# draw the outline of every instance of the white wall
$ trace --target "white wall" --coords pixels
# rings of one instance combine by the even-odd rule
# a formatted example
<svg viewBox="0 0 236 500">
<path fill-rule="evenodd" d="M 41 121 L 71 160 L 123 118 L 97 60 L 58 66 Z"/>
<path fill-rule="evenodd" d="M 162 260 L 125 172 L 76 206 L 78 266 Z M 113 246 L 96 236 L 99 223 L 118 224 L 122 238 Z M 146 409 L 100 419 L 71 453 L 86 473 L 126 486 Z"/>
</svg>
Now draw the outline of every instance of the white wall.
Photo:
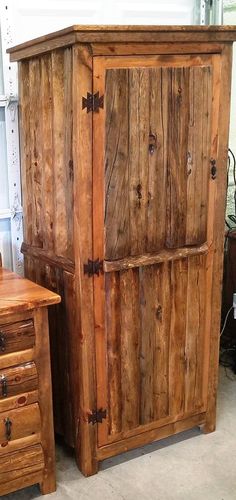
<svg viewBox="0 0 236 500">
<path fill-rule="evenodd" d="M 75 24 L 192 24 L 193 20 L 195 0 L 40 0 L 36 1 L 30 0 L 10 0 L 6 2 L 11 10 L 12 15 L 14 43 L 19 43 L 43 34 Z"/>
</svg>

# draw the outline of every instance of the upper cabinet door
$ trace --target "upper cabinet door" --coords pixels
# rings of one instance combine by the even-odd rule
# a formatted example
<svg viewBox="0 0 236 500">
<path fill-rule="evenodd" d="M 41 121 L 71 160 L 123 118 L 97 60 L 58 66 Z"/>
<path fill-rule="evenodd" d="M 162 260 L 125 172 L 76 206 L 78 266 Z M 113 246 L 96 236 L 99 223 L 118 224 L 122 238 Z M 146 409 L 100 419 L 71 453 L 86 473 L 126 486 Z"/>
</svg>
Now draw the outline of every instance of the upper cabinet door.
<svg viewBox="0 0 236 500">
<path fill-rule="evenodd" d="M 212 56 L 192 56 L 176 57 L 157 56 L 142 58 L 104 58 L 97 61 L 97 78 L 103 81 L 102 90 L 105 95 L 105 193 L 105 248 L 104 252 L 106 260 L 113 260 L 150 253 L 155 253 L 165 248 L 176 248 L 201 244 L 207 240 L 208 186 L 210 175 L 211 124 L 213 91 L 212 83 L 213 65 Z"/>
</svg>

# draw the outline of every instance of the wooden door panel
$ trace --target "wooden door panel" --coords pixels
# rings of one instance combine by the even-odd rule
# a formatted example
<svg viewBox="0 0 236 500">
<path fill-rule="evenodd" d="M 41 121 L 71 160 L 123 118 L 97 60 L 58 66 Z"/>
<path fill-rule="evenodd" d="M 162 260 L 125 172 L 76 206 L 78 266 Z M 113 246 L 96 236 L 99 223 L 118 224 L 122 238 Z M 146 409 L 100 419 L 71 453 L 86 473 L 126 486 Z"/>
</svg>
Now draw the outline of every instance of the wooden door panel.
<svg viewBox="0 0 236 500">
<path fill-rule="evenodd" d="M 204 411 L 203 377 L 205 322 L 205 254 L 175 261 L 117 272 L 107 273 L 105 277 L 106 285 L 106 319 L 108 378 L 108 401 L 109 435 L 113 436 L 166 417 Z"/>
<path fill-rule="evenodd" d="M 210 138 L 211 130 L 212 82 L 212 66 L 208 66 L 110 69 L 106 71 L 105 99 L 106 105 L 105 180 L 105 258 L 111 260 L 158 251 L 166 246 L 172 248 L 188 245 L 197 245 L 206 241 L 207 219 L 207 195 L 208 191 Z"/>
<path fill-rule="evenodd" d="M 204 56 L 179 56 L 144 58 L 94 58 L 94 89 L 104 95 L 105 109 L 93 114 L 93 201 L 94 211 L 93 258 L 104 258 L 104 274 L 94 277 L 94 295 L 97 389 L 97 408 L 107 408 L 107 419 L 98 425 L 98 446 L 103 446 L 206 411 L 209 347 L 211 287 L 212 279 L 212 211 L 215 195 L 215 182 L 211 177 L 211 157 L 217 157 L 216 128 L 212 116 L 218 116 L 218 94 L 212 94 L 219 77 L 220 66 L 218 55 Z"/>
</svg>

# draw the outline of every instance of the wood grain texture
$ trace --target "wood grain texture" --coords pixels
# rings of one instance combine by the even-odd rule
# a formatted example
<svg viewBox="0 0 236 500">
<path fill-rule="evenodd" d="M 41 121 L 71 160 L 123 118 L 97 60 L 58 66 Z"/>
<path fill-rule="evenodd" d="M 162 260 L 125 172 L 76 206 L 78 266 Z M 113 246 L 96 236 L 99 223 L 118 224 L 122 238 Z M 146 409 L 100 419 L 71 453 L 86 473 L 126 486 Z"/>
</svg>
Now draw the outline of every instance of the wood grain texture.
<svg viewBox="0 0 236 500">
<path fill-rule="evenodd" d="M 211 108 L 212 94 L 211 66 L 184 67 L 183 61 L 183 67 L 171 68 L 159 68 L 107 69 L 105 85 L 106 109 L 105 197 L 105 258 L 110 261 L 132 256 L 142 255 L 149 252 L 157 252 L 166 246 L 172 248 L 203 243 L 206 239 L 208 180 L 207 165 L 209 161 Z M 205 154 L 201 153 L 204 148 Z"/>
<path fill-rule="evenodd" d="M 13 61 L 31 57 L 38 54 L 47 52 L 59 47 L 64 47 L 72 45 L 76 43 L 90 43 L 97 42 L 114 43 L 121 42 L 126 43 L 139 42 L 143 43 L 162 42 L 201 42 L 234 41 L 236 38 L 236 31 L 234 26 L 145 26 L 135 25 L 131 26 L 93 25 L 88 26 L 82 25 L 76 25 L 38 38 L 24 43 L 9 49 L 10 56 L 10 60 Z"/>
<path fill-rule="evenodd" d="M 138 274 L 136 270 L 130 270 L 120 274 L 121 313 L 121 357 L 122 369 L 121 373 L 122 393 L 122 429 L 127 430 L 137 426 L 139 422 L 140 392 L 139 388 L 140 380 L 139 360 L 140 342 L 140 321 L 138 308 L 139 304 L 138 299 L 139 288 L 138 283 Z"/>
<path fill-rule="evenodd" d="M 18 441 L 18 447 L 20 450 L 20 440 L 26 437 L 40 432 L 41 425 L 41 421 L 39 405 L 35 403 L 34 404 L 21 408 L 15 410 L 11 410 L 0 414 L 0 441 L 2 450 L 6 453 L 8 452 L 7 445 L 8 447 L 8 442 Z M 11 431 L 11 439 L 9 440 L 7 439 L 5 421 L 8 417 L 12 422 Z"/>
<path fill-rule="evenodd" d="M 38 379 L 36 367 L 34 363 L 26 363 L 21 365 L 9 368 L 4 370 L 0 370 L 0 388 L 0 400 L 5 399 L 12 396 L 28 391 L 32 391 L 36 389 L 38 384 Z M 7 396 L 4 396 L 3 385 L 3 380 L 5 380 L 6 388 L 6 392 Z"/>
<path fill-rule="evenodd" d="M 159 428 L 156 428 L 140 434 L 137 434 L 126 439 L 125 443 L 125 447 L 126 451 L 143 446 L 149 443 L 154 441 L 163 439 L 169 436 L 174 435 L 185 430 L 193 428 L 202 424 L 205 420 L 205 413 L 200 414 L 183 419 L 177 421 L 163 426 Z M 124 442 L 120 441 L 112 443 L 97 450 L 97 456 L 98 460 L 103 460 L 109 457 L 122 453 L 124 449 Z"/>
<path fill-rule="evenodd" d="M 0 323 L 0 328 L 1 334 L 4 340 L 4 344 L 1 348 L 1 352 L 0 355 L 2 355 L 17 351 L 28 349 L 33 347 L 35 343 L 35 334 L 33 318 L 9 324 Z"/>
<path fill-rule="evenodd" d="M 41 145 L 43 140 L 42 133 L 42 122 L 40 116 L 41 116 L 40 87 L 37 83 L 41 81 L 41 68 L 39 59 L 36 59 L 29 62 L 29 95 L 30 117 L 30 132 L 29 136 L 30 144 L 30 165 L 32 181 L 31 193 L 32 199 L 32 210 L 30 216 L 32 219 L 32 244 L 41 247 L 43 246 L 43 222 L 42 199 L 42 149 Z"/>
<path fill-rule="evenodd" d="M 44 457 L 43 450 L 41 445 L 36 445 L 0 458 L 0 484 L 1 492 L 4 491 L 4 485 L 7 491 L 7 486 L 10 482 L 23 477 L 43 470 L 44 466 Z"/>
<path fill-rule="evenodd" d="M 107 349 L 108 413 L 109 423 L 107 431 L 107 442 L 112 442 L 140 433 L 142 429 L 158 427 L 175 420 L 204 411 L 207 407 L 204 391 L 204 366 L 207 361 L 207 353 L 205 336 L 206 264 L 206 256 L 197 255 L 175 261 L 108 273 L 105 277 L 106 289 L 106 327 Z M 98 381 L 98 390 L 102 389 Z"/>
<path fill-rule="evenodd" d="M 48 289 L 60 295 L 61 299 L 60 305 L 55 305 L 49 309 L 50 345 L 52 354 L 51 359 L 53 387 L 54 423 L 56 433 L 63 435 L 68 445 L 73 446 L 75 441 L 75 428 L 76 424 L 73 414 L 73 399 L 72 395 L 76 389 L 76 383 L 74 361 L 74 347 L 77 342 L 77 332 L 75 320 L 76 299 L 75 294 L 75 275 L 63 270 L 69 268 L 66 266 L 61 266 L 61 262 L 54 263 L 54 260 L 44 261 L 41 257 L 35 258 L 38 252 L 33 252 L 32 262 L 31 266 L 34 273 L 31 274 L 27 263 L 27 272 L 30 278 L 35 280 L 40 285 L 44 285 Z M 25 256 L 25 263 L 29 260 L 28 252 Z"/>
<path fill-rule="evenodd" d="M 22 185 L 22 192 L 28 193 L 32 193 L 32 178 L 31 159 L 30 136 L 30 126 L 25 127 L 25 123 L 30 124 L 30 91 L 29 62 L 19 64 L 19 94 L 20 98 L 19 107 L 19 120 L 20 142 L 21 146 L 20 150 L 21 160 L 21 165 L 25 167 L 21 169 Z M 23 196 L 22 203 L 23 201 L 24 219 L 24 238 L 26 243 L 32 245 L 32 236 L 33 232 L 31 215 L 32 213 L 32 196 Z"/>
<path fill-rule="evenodd" d="M 122 428 L 122 406 L 121 383 L 122 374 L 121 369 L 121 322 L 120 313 L 121 309 L 120 288 L 120 282 L 118 273 L 107 273 L 105 276 L 105 285 L 107 309 L 106 321 L 107 341 L 107 356 L 109 384 L 108 386 L 109 414 L 109 434 L 115 434 L 121 432 Z"/>
<path fill-rule="evenodd" d="M 27 90 L 21 86 L 23 134 L 26 142 L 23 152 L 24 183 L 33 193 L 24 202 L 27 211 L 33 210 L 32 226 L 25 230 L 24 250 L 27 276 L 62 294 L 62 306 L 53 306 L 50 319 L 55 405 L 55 426 L 75 448 L 78 465 L 86 476 L 97 472 L 98 460 L 205 422 L 205 430 L 214 430 L 218 353 L 218 332 L 220 312 L 219 289 L 220 284 L 225 173 L 226 150 L 229 108 L 230 42 L 235 36 L 235 28 L 211 27 L 102 27 L 74 27 L 16 48 L 12 57 L 29 57 L 21 63 L 21 74 Z M 104 107 L 92 114 L 80 106 L 88 91 L 104 95 Z M 27 88 L 31 88 L 30 101 L 45 98 L 42 124 L 28 115 Z M 6 360 L 18 364 L 33 360 L 33 348 L 0 358 L 1 370 L 7 367 Z M 103 260 L 103 271 L 90 279 L 84 272 L 84 263 L 98 258 Z M 31 170 L 30 141 L 33 129 L 39 131 L 34 142 L 42 168 L 38 175 L 36 164 Z M 95 426 L 88 422 L 90 413 L 99 408 L 107 409 L 107 418 Z M 211 179 L 211 157 L 217 161 L 217 179 Z M 40 91 L 31 87 L 37 72 Z M 10 396 L 8 411 L 18 403 Z M 29 446 L 28 438 L 21 438 L 22 447 Z M 15 443 L 9 443 L 8 451 L 15 450 Z M 34 177 L 41 184 L 34 188 Z M 38 212 L 42 216 L 38 225 Z"/>
<path fill-rule="evenodd" d="M 52 105 L 53 107 L 52 95 L 53 91 L 52 86 L 52 60 L 50 54 L 41 59 L 41 92 L 42 126 L 43 145 L 41 145 L 42 149 L 43 175 L 42 198 L 43 216 L 43 248 L 48 251 L 54 249 L 54 195 L 54 176 L 52 150 L 53 144 L 53 114 Z M 24 196 L 30 199 L 25 189 Z"/>
<path fill-rule="evenodd" d="M 176 42 L 174 45 L 171 43 L 153 43 L 151 44 L 146 42 L 142 44 L 143 43 L 124 43 L 91 43 L 91 49 L 94 56 L 116 56 L 139 55 L 162 54 L 190 54 L 195 53 L 202 54 L 211 53 L 215 54 L 221 52 L 223 48 L 223 44 L 217 43 L 189 43 L 191 42 L 180 43 Z"/>
<path fill-rule="evenodd" d="M 8 397 L 0 400 L 0 412 L 2 412 L 10 410 L 19 408 L 26 405 L 29 405 L 38 401 L 38 390 L 34 390 L 34 391 L 27 392 L 23 392 L 23 391 L 15 396 Z"/>
<path fill-rule="evenodd" d="M 23 182 L 25 187 L 23 200 L 26 216 L 26 225 L 29 220 L 29 229 L 26 230 L 25 239 L 25 244 L 32 244 L 37 248 L 53 252 L 55 256 L 71 260 L 74 260 L 73 235 L 73 177 L 72 134 L 73 129 L 72 116 L 72 53 L 71 49 L 56 51 L 32 61 L 23 63 L 21 69 L 24 85 L 20 86 L 20 118 L 22 125 L 22 160 Z M 24 131 L 23 122 L 27 122 L 30 126 Z"/>
<path fill-rule="evenodd" d="M 184 247 L 176 249 L 165 249 L 160 251 L 156 253 L 148 254 L 144 254 L 136 257 L 127 257 L 123 259 L 119 259 L 114 261 L 105 261 L 103 265 L 105 272 L 109 272 L 123 270 L 132 268 L 137 267 L 144 266 L 166 262 L 188 257 L 196 255 L 206 254 L 209 249 L 208 244 L 204 244 L 199 246 L 193 247 Z"/>
<path fill-rule="evenodd" d="M 88 425 L 88 415 L 96 406 L 95 366 L 94 323 L 93 285 L 92 279 L 84 274 L 83 266 L 93 255 L 92 210 L 92 116 L 84 110 L 82 114 L 78 103 L 82 102 L 82 97 L 92 92 L 92 61 L 88 48 L 78 45 L 73 49 L 73 103 L 75 111 L 74 118 L 73 150 L 74 160 L 74 198 L 76 202 L 74 212 L 74 239 L 77 250 L 75 263 L 76 291 L 76 324 L 78 339 L 73 347 L 76 364 L 78 390 L 74 396 L 76 427 L 76 457 L 80 468 L 85 475 L 91 475 L 97 471 L 96 449 L 97 437 L 97 431 L 96 426 Z"/>
<path fill-rule="evenodd" d="M 22 278 L 8 270 L 1 268 L 0 271 L 0 315 L 6 315 L 12 313 L 16 313 L 18 309 L 20 312 L 29 310 L 35 307 L 46 306 L 50 304 L 54 304 L 60 302 L 60 297 L 56 294 L 49 291 L 24 278 Z"/>
<path fill-rule="evenodd" d="M 35 359 L 38 375 L 38 381 L 39 403 L 41 410 L 41 442 L 44 453 L 44 465 L 42 479 L 40 485 L 42 494 L 56 491 L 55 468 L 55 457 L 54 434 L 53 422 L 52 401 L 52 391 L 51 380 L 50 359 L 48 321 L 48 317 L 47 308 L 35 310 L 36 347 L 35 350 Z M 43 330 L 45 335 L 39 335 Z"/>
<path fill-rule="evenodd" d="M 210 349 L 208 392 L 208 405 L 207 409 L 205 431 L 214 431 L 216 423 L 216 404 L 218 377 L 219 343 L 221 308 L 221 296 L 223 273 L 223 265 L 224 227 L 225 197 L 227 182 L 227 165 L 228 149 L 230 97 L 231 93 L 232 46 L 228 45 L 223 52 L 222 63 L 220 77 L 217 73 L 217 79 L 216 86 L 220 93 L 218 98 L 220 98 L 218 127 L 216 127 L 215 148 L 217 148 L 217 154 L 219 168 L 214 204 L 215 223 L 213 230 L 214 240 L 213 251 L 214 258 L 213 262 L 212 285 L 214 292 L 212 296 L 211 309 L 211 326 Z"/>
</svg>

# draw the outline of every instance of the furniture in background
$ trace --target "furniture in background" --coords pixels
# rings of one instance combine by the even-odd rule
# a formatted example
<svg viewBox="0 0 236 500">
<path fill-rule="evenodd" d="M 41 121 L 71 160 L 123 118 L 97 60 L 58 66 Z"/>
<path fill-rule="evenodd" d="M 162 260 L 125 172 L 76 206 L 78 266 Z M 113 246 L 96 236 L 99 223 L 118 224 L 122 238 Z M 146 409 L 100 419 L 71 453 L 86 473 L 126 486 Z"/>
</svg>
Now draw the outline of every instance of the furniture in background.
<svg viewBox="0 0 236 500">
<path fill-rule="evenodd" d="M 56 488 L 55 477 L 55 461 L 51 385 L 47 306 L 60 302 L 59 296 L 27 280 L 22 278 L 10 271 L 0 267 L 0 496 L 39 482 L 42 494 L 53 492 Z"/>
<path fill-rule="evenodd" d="M 85 475 L 96 473 L 99 461 L 127 450 L 199 425 L 207 432 L 215 430 L 215 418 L 219 344 L 222 268 L 231 74 L 232 43 L 236 38 L 236 26 L 74 26 L 9 49 L 11 61 L 19 61 L 21 153 L 24 201 L 24 241 L 25 271 L 27 276 L 62 295 L 62 304 L 50 321 L 54 388 L 56 429 L 75 449 L 79 467 Z"/>
</svg>

